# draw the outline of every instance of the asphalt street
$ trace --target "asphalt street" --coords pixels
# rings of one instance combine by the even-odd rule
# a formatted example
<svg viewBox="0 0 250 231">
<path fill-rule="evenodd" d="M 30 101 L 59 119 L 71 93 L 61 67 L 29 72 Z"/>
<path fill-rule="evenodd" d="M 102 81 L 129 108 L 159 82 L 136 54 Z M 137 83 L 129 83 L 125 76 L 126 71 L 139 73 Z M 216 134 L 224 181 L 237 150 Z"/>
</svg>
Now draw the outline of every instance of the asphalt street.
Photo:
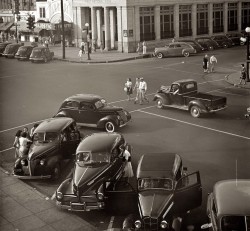
<svg viewBox="0 0 250 231">
<path fill-rule="evenodd" d="M 219 180 L 233 178 L 250 178 L 249 167 L 250 159 L 249 155 L 250 143 L 250 122 L 243 117 L 246 109 L 250 104 L 250 90 L 236 88 L 224 81 L 226 75 L 240 70 L 240 65 L 243 61 L 242 56 L 245 47 L 236 47 L 229 49 L 222 49 L 213 52 L 219 61 L 215 73 L 203 74 L 202 63 L 203 54 L 187 57 L 166 58 L 161 60 L 153 58 L 110 64 L 77 64 L 55 61 L 45 64 L 35 64 L 0 58 L 0 164 L 6 169 L 11 172 L 14 162 L 14 151 L 12 147 L 16 130 L 25 126 L 31 127 L 36 121 L 41 121 L 54 115 L 65 98 L 76 93 L 93 93 L 103 96 L 112 105 L 125 107 L 132 115 L 132 122 L 119 131 L 133 147 L 132 161 L 134 172 L 136 169 L 138 160 L 142 154 L 163 152 L 180 154 L 183 159 L 183 164 L 188 167 L 189 172 L 200 170 L 203 189 L 203 205 L 191 212 L 190 216 L 192 221 L 198 226 L 206 222 L 206 204 L 207 194 L 212 191 L 213 184 Z M 227 97 L 228 108 L 226 110 L 197 119 L 191 117 L 188 112 L 174 109 L 157 109 L 152 99 L 154 94 L 161 85 L 170 85 L 174 80 L 193 78 L 198 82 L 199 91 Z M 144 77 L 148 85 L 148 96 L 150 100 L 149 104 L 140 105 L 127 101 L 123 89 L 124 83 L 129 76 L 134 83 L 136 77 Z M 113 214 L 106 214 L 104 210 L 95 212 L 79 213 L 81 217 L 101 230 L 121 225 L 122 218 Z M 51 198 L 59 184 L 71 171 L 72 163 L 65 163 L 65 171 L 59 182 L 39 181 L 28 181 L 30 185 Z M 81 127 L 81 134 L 84 135 L 100 131 Z"/>
</svg>

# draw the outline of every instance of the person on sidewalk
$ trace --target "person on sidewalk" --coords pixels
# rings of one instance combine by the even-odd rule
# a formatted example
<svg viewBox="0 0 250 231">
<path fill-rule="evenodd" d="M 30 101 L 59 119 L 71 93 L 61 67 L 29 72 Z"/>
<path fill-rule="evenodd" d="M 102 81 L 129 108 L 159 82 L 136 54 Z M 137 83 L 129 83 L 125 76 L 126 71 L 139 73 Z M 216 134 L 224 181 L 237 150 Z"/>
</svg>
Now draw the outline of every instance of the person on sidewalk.
<svg viewBox="0 0 250 231">
<path fill-rule="evenodd" d="M 13 145 L 13 146 L 15 149 L 15 159 L 19 158 L 20 154 L 19 150 L 20 146 L 20 142 L 19 141 L 22 131 L 23 130 L 19 130 L 16 132 L 15 139 Z"/>
<path fill-rule="evenodd" d="M 134 101 L 135 105 L 140 99 L 140 92 L 139 88 L 140 82 L 140 80 L 137 76 L 133 90 L 135 93 L 136 91 L 136 96 Z"/>
<path fill-rule="evenodd" d="M 83 52 L 81 48 L 80 47 L 78 54 L 79 58 L 80 56 L 80 61 L 82 61 Z"/>
<path fill-rule="evenodd" d="M 240 80 L 239 85 L 243 84 L 242 83 L 243 81 L 245 86 L 246 84 L 246 79 L 247 75 L 245 66 L 246 65 L 242 64 L 241 65 Z"/>
<path fill-rule="evenodd" d="M 146 98 L 147 84 L 142 77 L 141 79 L 140 77 L 139 92 L 140 90 L 140 104 L 142 104 L 144 100 L 148 102 L 149 104 L 149 101 L 147 97 Z"/>
<path fill-rule="evenodd" d="M 126 83 L 125 84 L 126 93 L 128 97 L 128 101 L 132 100 L 131 99 L 131 94 L 133 93 L 133 89 L 132 84 L 133 86 L 131 79 L 132 78 L 128 78 Z"/>
<path fill-rule="evenodd" d="M 143 54 L 146 54 L 147 52 L 147 45 L 145 39 L 142 44 L 143 48 Z"/>
<path fill-rule="evenodd" d="M 217 63 L 217 59 L 213 54 L 210 58 L 210 65 L 211 63 L 210 71 L 213 72 L 214 72 L 215 66 Z"/>
<path fill-rule="evenodd" d="M 129 151 L 128 150 L 128 146 L 122 145 L 120 148 L 123 158 L 124 163 L 125 161 L 124 173 L 123 177 L 128 179 L 126 180 L 129 181 L 129 178 L 133 177 L 134 175 L 131 163 L 131 155 Z"/>
<path fill-rule="evenodd" d="M 136 53 L 137 52 L 139 55 L 141 52 L 141 45 L 142 47 L 141 42 L 138 42 L 137 47 Z"/>
<path fill-rule="evenodd" d="M 20 137 L 19 140 L 20 147 L 19 149 L 20 157 L 21 157 L 28 154 L 29 147 L 30 145 L 28 144 L 32 142 L 31 140 L 27 138 L 27 134 L 26 132 L 22 132 Z"/>
<path fill-rule="evenodd" d="M 208 73 L 208 72 L 209 58 L 207 54 L 206 53 L 203 59 L 203 65 L 204 73 Z"/>
</svg>

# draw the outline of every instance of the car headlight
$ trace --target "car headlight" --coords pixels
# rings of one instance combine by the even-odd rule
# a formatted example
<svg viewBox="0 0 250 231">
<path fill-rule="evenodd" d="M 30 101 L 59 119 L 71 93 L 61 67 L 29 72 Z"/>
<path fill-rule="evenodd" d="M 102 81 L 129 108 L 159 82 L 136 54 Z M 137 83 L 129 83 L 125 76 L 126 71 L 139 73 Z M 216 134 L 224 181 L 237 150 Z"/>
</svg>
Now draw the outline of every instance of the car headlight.
<svg viewBox="0 0 250 231">
<path fill-rule="evenodd" d="M 162 229 L 166 229 L 168 225 L 167 221 L 163 220 L 162 222 L 161 220 L 160 226 Z"/>
<path fill-rule="evenodd" d="M 45 160 L 43 159 L 41 160 L 40 161 L 40 165 L 43 165 L 41 166 L 45 165 Z"/>
<path fill-rule="evenodd" d="M 136 220 L 135 223 L 135 227 L 137 228 L 141 228 L 141 221 L 140 220 Z"/>
<path fill-rule="evenodd" d="M 57 200 L 62 200 L 63 198 L 63 194 L 61 192 L 57 192 L 56 194 Z"/>
<path fill-rule="evenodd" d="M 250 113 L 250 106 L 248 109 L 247 107 L 247 112 Z"/>
<path fill-rule="evenodd" d="M 23 165 L 25 165 L 25 160 L 21 160 L 21 165 L 25 166 Z"/>
<path fill-rule="evenodd" d="M 103 193 L 99 192 L 97 194 L 97 199 L 99 200 L 103 200 L 104 198 L 104 197 Z"/>
</svg>

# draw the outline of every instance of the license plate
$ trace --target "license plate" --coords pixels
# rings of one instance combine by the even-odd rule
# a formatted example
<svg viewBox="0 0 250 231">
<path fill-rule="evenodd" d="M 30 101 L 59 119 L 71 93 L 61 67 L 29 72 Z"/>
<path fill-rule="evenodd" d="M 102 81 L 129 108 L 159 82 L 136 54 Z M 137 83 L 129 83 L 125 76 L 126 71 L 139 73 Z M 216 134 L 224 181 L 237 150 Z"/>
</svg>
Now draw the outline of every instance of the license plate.
<svg viewBox="0 0 250 231">
<path fill-rule="evenodd" d="M 71 203 L 71 208 L 72 210 L 76 210 L 85 211 L 86 210 L 86 206 L 85 203 L 81 204 L 82 203 Z"/>
</svg>

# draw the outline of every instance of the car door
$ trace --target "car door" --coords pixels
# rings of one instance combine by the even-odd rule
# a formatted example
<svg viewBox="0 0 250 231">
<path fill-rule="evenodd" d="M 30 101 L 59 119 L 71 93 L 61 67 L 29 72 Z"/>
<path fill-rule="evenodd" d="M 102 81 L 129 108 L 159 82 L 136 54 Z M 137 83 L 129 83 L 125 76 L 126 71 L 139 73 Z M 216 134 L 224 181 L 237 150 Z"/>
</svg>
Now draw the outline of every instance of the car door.
<svg viewBox="0 0 250 231">
<path fill-rule="evenodd" d="M 137 190 L 135 190 L 129 182 L 125 181 L 105 181 L 104 184 L 104 192 L 106 208 L 109 212 L 113 214 L 120 215 L 137 214 L 138 212 L 138 197 Z"/>
<path fill-rule="evenodd" d="M 174 195 L 174 207 L 175 213 L 184 213 L 201 205 L 202 201 L 202 190 L 200 177 L 200 173 L 198 172 L 199 171 L 192 173 L 185 176 L 178 180 L 175 188 Z"/>
<path fill-rule="evenodd" d="M 175 45 L 174 44 L 170 44 L 168 48 L 167 47 L 167 51 L 166 55 L 169 56 L 173 56 L 175 53 Z"/>
<path fill-rule="evenodd" d="M 176 84 L 173 84 L 171 87 L 169 95 L 171 102 L 172 105 L 176 105 L 181 106 L 184 104 L 183 96 L 180 94 L 179 93 L 179 92 L 175 94 L 174 93 L 177 87 L 178 88 L 179 88 L 180 91 L 180 86 Z"/>
<path fill-rule="evenodd" d="M 78 122 L 86 125 L 95 127 L 97 123 L 98 120 L 97 115 L 98 112 L 93 104 L 89 102 L 85 102 L 83 100 L 80 104 L 78 114 Z"/>
<path fill-rule="evenodd" d="M 60 111 L 64 111 L 68 117 L 72 118 L 78 123 L 80 119 L 79 112 L 79 103 L 78 101 L 70 100 L 69 101 L 65 101 L 61 109 L 60 110 Z"/>
</svg>

